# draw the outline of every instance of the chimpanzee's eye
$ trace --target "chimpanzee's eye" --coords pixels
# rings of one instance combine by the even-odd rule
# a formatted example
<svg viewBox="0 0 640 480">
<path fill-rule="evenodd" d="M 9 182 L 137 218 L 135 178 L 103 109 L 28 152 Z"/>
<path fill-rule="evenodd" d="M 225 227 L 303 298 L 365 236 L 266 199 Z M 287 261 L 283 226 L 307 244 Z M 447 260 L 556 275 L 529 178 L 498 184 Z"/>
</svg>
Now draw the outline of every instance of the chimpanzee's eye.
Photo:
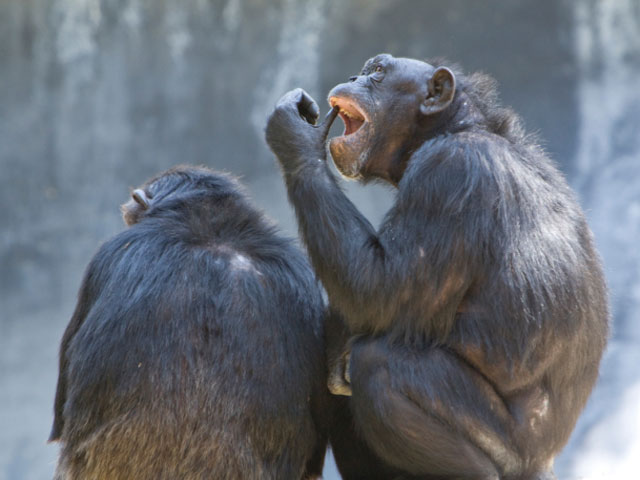
<svg viewBox="0 0 640 480">
<path fill-rule="evenodd" d="M 380 73 L 384 72 L 384 70 L 382 66 L 381 65 L 377 65 L 374 70 L 376 73 Z"/>
</svg>

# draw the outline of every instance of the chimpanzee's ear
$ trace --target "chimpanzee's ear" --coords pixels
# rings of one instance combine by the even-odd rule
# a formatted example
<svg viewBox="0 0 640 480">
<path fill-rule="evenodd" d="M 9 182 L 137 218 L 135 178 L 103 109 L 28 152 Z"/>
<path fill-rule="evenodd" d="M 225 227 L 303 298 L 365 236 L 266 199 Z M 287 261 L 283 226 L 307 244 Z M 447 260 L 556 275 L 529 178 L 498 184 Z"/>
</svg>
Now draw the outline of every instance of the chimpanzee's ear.
<svg viewBox="0 0 640 480">
<path fill-rule="evenodd" d="M 144 190 L 140 189 L 134 189 L 131 195 L 134 201 L 138 204 L 145 210 L 149 208 L 150 203 L 148 198 Z"/>
<path fill-rule="evenodd" d="M 431 77 L 428 81 L 428 92 L 427 96 L 420 107 L 421 113 L 425 115 L 432 115 L 441 112 L 450 105 L 454 97 L 456 85 L 455 77 L 452 71 L 445 67 L 439 67 L 433 73 Z"/>
</svg>

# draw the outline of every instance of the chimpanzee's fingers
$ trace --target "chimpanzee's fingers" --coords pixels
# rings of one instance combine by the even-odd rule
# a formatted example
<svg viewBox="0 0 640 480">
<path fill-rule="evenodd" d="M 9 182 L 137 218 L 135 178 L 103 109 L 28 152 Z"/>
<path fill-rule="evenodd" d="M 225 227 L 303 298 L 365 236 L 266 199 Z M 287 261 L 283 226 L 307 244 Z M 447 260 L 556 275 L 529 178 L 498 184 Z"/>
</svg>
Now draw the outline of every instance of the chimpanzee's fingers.
<svg viewBox="0 0 640 480">
<path fill-rule="evenodd" d="M 319 108 L 317 104 L 310 95 L 300 88 L 300 98 L 298 102 L 298 110 L 301 116 L 310 124 L 315 125 L 320 113 Z"/>
<path fill-rule="evenodd" d="M 318 125 L 317 128 L 321 129 L 324 137 L 328 136 L 329 130 L 332 124 L 336 118 L 339 112 L 339 107 L 335 105 L 328 113 L 325 117 L 321 124 Z"/>
<path fill-rule="evenodd" d="M 276 105 L 276 109 L 286 109 L 287 107 L 291 108 L 292 107 L 297 108 L 297 103 L 300 101 L 303 91 L 301 88 L 296 88 L 284 94 L 278 101 Z"/>
</svg>

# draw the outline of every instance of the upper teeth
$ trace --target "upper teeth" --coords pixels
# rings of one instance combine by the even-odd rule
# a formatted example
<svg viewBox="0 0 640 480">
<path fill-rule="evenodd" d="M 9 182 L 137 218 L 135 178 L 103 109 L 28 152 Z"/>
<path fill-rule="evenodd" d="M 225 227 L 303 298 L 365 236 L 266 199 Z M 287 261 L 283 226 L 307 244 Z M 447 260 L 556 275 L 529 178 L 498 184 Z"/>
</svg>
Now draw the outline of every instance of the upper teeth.
<svg viewBox="0 0 640 480">
<path fill-rule="evenodd" d="M 354 118 L 354 115 L 353 115 L 347 111 L 343 109 L 340 109 L 340 113 L 342 113 L 348 117 L 350 118 Z"/>
</svg>

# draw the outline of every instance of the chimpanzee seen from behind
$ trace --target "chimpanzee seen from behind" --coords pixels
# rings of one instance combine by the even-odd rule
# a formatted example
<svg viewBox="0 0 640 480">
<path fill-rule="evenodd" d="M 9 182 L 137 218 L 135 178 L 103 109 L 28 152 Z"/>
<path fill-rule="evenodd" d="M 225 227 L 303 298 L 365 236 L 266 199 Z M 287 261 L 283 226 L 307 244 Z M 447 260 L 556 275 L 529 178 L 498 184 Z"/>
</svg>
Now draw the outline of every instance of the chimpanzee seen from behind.
<svg viewBox="0 0 640 480">
<path fill-rule="evenodd" d="M 516 114 L 496 104 L 494 83 L 484 75 L 465 76 L 448 67 L 380 54 L 367 62 L 362 72 L 329 92 L 332 112 L 322 125 L 314 125 L 320 109 L 301 88 L 284 95 L 267 122 L 266 140 L 278 158 L 312 263 L 327 291 L 332 307 L 344 316 L 353 338 L 330 385 L 334 391 L 349 395 L 357 429 L 374 452 L 388 464 L 418 478 L 552 479 L 553 458 L 564 447 L 596 380 L 608 330 L 607 296 L 599 260 L 585 218 L 563 177 L 523 130 Z M 325 142 L 330 124 L 339 112 L 345 124 L 345 134 L 330 141 L 334 164 L 344 175 L 365 180 L 380 179 L 397 187 L 397 199 L 377 232 L 341 191 L 326 163 Z"/>
<path fill-rule="evenodd" d="M 250 203 L 235 180 L 204 168 L 177 167 L 158 176 L 132 192 L 132 199 L 123 206 L 123 217 L 130 227 L 105 243 L 89 264 L 79 294 L 77 307 L 62 339 L 54 424 L 50 439 L 61 441 L 61 452 L 56 479 L 274 479 L 316 478 L 321 473 L 326 446 L 325 416 L 327 395 L 323 339 L 324 308 L 321 290 L 305 257 L 289 240 L 283 239 Z"/>
</svg>

